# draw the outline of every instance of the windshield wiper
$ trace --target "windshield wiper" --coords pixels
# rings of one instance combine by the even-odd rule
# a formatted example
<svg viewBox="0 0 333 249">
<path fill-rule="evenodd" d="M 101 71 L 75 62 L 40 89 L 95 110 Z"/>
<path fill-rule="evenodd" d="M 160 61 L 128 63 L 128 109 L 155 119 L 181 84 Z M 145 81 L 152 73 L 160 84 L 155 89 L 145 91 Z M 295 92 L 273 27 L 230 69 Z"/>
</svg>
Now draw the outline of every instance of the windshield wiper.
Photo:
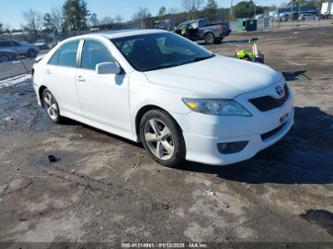
<svg viewBox="0 0 333 249">
<path fill-rule="evenodd" d="M 172 64 L 159 66 L 151 68 L 150 67 L 147 71 L 146 69 L 145 72 L 156 70 L 168 68 L 173 67 L 175 67 L 187 64 L 200 61 L 211 58 L 215 56 L 215 54 L 212 54 L 208 56 L 199 57 L 195 57 L 192 59 L 188 61 L 183 62 L 176 64 Z"/>
<path fill-rule="evenodd" d="M 174 66 L 178 66 L 191 63 L 200 61 L 211 58 L 215 56 L 215 54 L 212 54 L 208 56 L 199 57 L 195 57 L 192 59 L 188 61 L 183 62 L 176 65 Z"/>
</svg>

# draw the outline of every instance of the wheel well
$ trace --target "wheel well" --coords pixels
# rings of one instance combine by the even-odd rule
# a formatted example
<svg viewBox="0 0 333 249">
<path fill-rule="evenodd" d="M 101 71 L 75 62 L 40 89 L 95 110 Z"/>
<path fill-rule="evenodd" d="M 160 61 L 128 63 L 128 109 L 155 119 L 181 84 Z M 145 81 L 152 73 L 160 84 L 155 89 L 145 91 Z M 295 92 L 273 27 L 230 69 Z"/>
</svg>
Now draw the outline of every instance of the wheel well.
<svg viewBox="0 0 333 249">
<path fill-rule="evenodd" d="M 153 105 L 148 105 L 143 107 L 138 111 L 138 112 L 136 116 L 135 123 L 135 127 L 137 136 L 139 141 L 140 141 L 140 122 L 144 114 L 148 112 L 148 111 L 155 110 L 161 110 L 165 112 L 174 120 L 176 124 L 182 132 L 182 130 L 181 128 L 175 119 L 165 110 L 157 106 Z"/>
<path fill-rule="evenodd" d="M 39 98 L 41 102 L 42 107 L 43 107 L 42 94 L 44 90 L 44 89 L 48 88 L 44 86 L 41 86 L 38 91 L 39 97 Z"/>
<path fill-rule="evenodd" d="M 213 31 L 207 31 L 204 35 L 205 40 L 207 36 L 211 35 L 214 39 L 214 41 L 217 37 Z"/>
<path fill-rule="evenodd" d="M 206 31 L 204 34 L 205 36 L 210 34 L 214 36 L 215 38 L 215 35 L 212 31 L 208 30 L 210 31 Z"/>
</svg>

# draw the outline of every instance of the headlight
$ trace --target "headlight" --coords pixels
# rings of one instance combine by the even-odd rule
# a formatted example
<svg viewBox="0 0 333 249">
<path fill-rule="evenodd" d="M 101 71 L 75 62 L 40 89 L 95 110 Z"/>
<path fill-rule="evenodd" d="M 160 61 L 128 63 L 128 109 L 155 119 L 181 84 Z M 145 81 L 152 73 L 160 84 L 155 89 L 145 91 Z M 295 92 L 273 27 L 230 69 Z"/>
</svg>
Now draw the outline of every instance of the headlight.
<svg viewBox="0 0 333 249">
<path fill-rule="evenodd" d="M 252 116 L 250 112 L 248 111 L 234 100 L 229 100 L 207 99 L 194 99 L 182 98 L 183 102 L 192 110 L 200 113 L 213 115 L 240 116 Z"/>
</svg>

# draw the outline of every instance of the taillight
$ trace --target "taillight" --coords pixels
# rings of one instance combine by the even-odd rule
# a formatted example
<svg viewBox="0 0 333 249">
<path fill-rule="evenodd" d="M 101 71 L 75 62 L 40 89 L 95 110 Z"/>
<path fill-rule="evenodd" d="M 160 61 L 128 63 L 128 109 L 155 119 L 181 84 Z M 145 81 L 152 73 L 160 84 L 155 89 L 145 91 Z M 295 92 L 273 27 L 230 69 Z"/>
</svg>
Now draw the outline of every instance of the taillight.
<svg viewBox="0 0 333 249">
<path fill-rule="evenodd" d="M 224 32 L 224 28 L 222 24 L 220 27 L 220 31 L 221 33 Z"/>
</svg>

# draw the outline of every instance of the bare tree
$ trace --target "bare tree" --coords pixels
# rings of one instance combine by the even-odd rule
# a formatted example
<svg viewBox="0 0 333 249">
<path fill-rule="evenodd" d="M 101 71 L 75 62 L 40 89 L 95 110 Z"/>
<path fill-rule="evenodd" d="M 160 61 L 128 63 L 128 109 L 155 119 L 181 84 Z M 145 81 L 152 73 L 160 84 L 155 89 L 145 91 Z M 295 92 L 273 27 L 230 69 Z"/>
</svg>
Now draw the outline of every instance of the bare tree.
<svg viewBox="0 0 333 249">
<path fill-rule="evenodd" d="M 181 15 L 178 13 L 182 12 L 176 8 L 172 8 L 167 11 L 168 17 L 168 19 L 170 19 L 174 25 L 178 24 L 183 21 Z"/>
<path fill-rule="evenodd" d="M 33 40 L 36 40 L 38 37 L 38 31 L 41 30 L 42 26 L 42 21 L 41 14 L 36 11 L 30 9 L 27 11 L 23 12 L 23 18 L 25 22 L 25 23 L 23 26 L 23 28 L 32 34 L 33 38 Z"/>
<path fill-rule="evenodd" d="M 96 13 L 94 13 L 90 16 L 89 21 L 90 26 L 95 27 L 93 26 L 98 26 L 100 22 L 99 23 L 98 17 Z"/>
<path fill-rule="evenodd" d="M 138 11 L 133 15 L 132 20 L 140 23 L 141 28 L 146 28 L 148 24 L 148 21 L 151 16 L 151 15 L 148 9 L 140 7 Z"/>
<path fill-rule="evenodd" d="M 160 20 L 163 20 L 165 16 L 166 12 L 166 7 L 162 6 L 163 7 L 160 7 L 158 15 Z"/>
<path fill-rule="evenodd" d="M 110 16 L 106 16 L 102 18 L 104 19 L 101 20 L 101 24 L 105 25 L 109 24 L 113 24 L 115 22 L 114 18 L 113 18 Z"/>
<path fill-rule="evenodd" d="M 117 15 L 114 19 L 116 23 L 122 23 L 123 21 L 123 17 L 119 15 Z"/>
<path fill-rule="evenodd" d="M 51 15 L 51 20 L 54 27 L 58 32 L 60 32 L 62 31 L 63 21 L 64 23 L 62 12 L 60 9 L 56 8 L 52 8 L 50 15 Z"/>
<path fill-rule="evenodd" d="M 184 9 L 188 14 L 188 18 L 191 19 L 197 17 L 197 13 L 201 8 L 204 3 L 204 0 L 181 0 L 181 4 Z"/>
<path fill-rule="evenodd" d="M 55 28 L 54 28 L 51 15 L 48 13 L 46 13 L 43 18 L 43 28 L 44 30 L 42 31 L 49 32 L 53 32 Z"/>
</svg>

